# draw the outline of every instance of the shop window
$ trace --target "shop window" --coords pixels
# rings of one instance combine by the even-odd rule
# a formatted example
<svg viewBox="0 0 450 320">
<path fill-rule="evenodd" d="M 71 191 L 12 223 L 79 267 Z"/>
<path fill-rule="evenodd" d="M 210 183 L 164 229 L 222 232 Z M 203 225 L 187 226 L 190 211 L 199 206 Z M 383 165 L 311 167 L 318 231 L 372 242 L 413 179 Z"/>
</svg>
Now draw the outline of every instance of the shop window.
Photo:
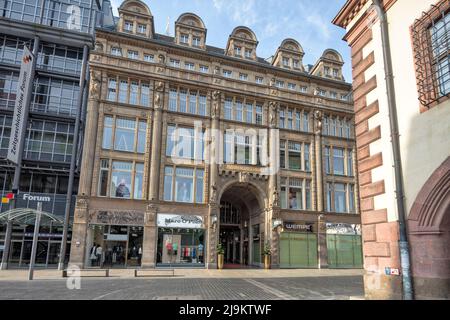
<svg viewBox="0 0 450 320">
<path fill-rule="evenodd" d="M 169 265 L 201 265 L 205 263 L 205 258 L 206 254 L 205 249 L 205 233 L 204 229 L 190 228 L 171 228 L 165 227 L 163 228 L 159 227 L 158 232 L 157 259 L 157 264 L 162 266 Z"/>
</svg>

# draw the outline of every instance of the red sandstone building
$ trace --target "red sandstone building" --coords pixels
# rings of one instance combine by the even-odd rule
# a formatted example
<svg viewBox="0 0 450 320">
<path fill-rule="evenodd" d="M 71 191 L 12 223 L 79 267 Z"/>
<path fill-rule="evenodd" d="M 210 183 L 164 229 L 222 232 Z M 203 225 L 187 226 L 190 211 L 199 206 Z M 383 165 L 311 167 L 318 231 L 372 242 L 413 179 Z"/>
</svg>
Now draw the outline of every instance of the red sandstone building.
<svg viewBox="0 0 450 320">
<path fill-rule="evenodd" d="M 450 60 L 448 39 L 450 30 L 450 1 L 422 0 L 348 0 L 332 23 L 347 29 L 344 39 L 350 45 L 352 57 L 356 131 L 365 276 L 366 298 L 396 299 L 402 296 L 406 299 L 449 298 L 450 274 L 450 103 Z M 400 248 L 402 241 L 405 246 L 402 254 Z M 409 284 L 407 271 L 412 272 Z"/>
</svg>

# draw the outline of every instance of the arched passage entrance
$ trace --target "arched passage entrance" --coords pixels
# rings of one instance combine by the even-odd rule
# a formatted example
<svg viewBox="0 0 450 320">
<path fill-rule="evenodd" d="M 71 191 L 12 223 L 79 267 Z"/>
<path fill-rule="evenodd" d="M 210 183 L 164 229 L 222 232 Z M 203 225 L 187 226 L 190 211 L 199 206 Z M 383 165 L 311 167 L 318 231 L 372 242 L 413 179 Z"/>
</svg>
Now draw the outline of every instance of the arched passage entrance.
<svg viewBox="0 0 450 320">
<path fill-rule="evenodd" d="M 411 250 L 412 271 L 414 279 L 414 289 L 416 298 L 440 298 L 449 299 L 450 277 L 450 160 L 450 156 L 431 176 L 424 185 L 418 195 L 411 209 L 408 219 L 408 227 Z"/>
<path fill-rule="evenodd" d="M 225 268 L 235 268 L 257 266 L 261 263 L 261 247 L 264 243 L 264 204 L 262 191 L 251 184 L 235 184 L 226 187 L 220 198 L 219 233 L 219 241 L 222 245 L 224 249 L 224 262 Z"/>
</svg>

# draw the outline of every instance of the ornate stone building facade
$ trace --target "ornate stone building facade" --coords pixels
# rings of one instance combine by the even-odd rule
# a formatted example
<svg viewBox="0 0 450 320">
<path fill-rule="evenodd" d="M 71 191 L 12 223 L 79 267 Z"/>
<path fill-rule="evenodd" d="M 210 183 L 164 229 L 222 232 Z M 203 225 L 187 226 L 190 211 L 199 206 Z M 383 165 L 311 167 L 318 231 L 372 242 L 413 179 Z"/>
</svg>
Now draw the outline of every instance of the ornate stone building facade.
<svg viewBox="0 0 450 320">
<path fill-rule="evenodd" d="M 183 266 L 216 268 L 218 243 L 224 248 L 226 263 L 260 266 L 264 249 L 272 248 L 272 267 L 358 267 L 362 266 L 355 167 L 354 117 L 349 84 L 342 78 L 343 59 L 335 50 L 326 50 L 315 66 L 305 68 L 302 61 L 304 50 L 293 38 L 284 40 L 270 63 L 256 55 L 258 39 L 248 27 L 237 27 L 231 33 L 225 50 L 208 46 L 206 42 L 206 28 L 201 18 L 191 13 L 182 14 L 175 23 L 175 38 L 155 33 L 150 9 L 142 1 L 126 0 L 119 8 L 120 20 L 115 28 L 102 28 L 96 30 L 96 48 L 90 59 L 91 82 L 80 184 L 73 228 L 71 263 L 83 266 Z"/>
</svg>

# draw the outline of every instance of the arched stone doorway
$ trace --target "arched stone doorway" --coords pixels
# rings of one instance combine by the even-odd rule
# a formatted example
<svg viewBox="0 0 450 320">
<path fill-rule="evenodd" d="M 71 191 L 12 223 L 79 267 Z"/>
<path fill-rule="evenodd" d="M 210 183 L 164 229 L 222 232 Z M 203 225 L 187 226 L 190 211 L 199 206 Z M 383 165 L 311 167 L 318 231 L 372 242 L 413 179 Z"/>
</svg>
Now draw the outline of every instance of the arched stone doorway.
<svg viewBox="0 0 450 320">
<path fill-rule="evenodd" d="M 424 185 L 418 195 L 411 209 L 408 219 L 408 228 L 411 253 L 412 270 L 414 281 L 414 288 L 416 299 L 427 298 L 440 298 L 449 299 L 450 285 L 450 156 L 431 176 Z"/>
<path fill-rule="evenodd" d="M 241 184 L 237 183 L 225 187 L 220 197 L 219 232 L 219 243 L 221 243 L 224 249 L 224 262 L 225 268 L 255 267 L 260 266 L 261 260 L 260 256 L 264 242 L 265 211 L 264 196 L 261 190 L 251 184 Z"/>
</svg>

